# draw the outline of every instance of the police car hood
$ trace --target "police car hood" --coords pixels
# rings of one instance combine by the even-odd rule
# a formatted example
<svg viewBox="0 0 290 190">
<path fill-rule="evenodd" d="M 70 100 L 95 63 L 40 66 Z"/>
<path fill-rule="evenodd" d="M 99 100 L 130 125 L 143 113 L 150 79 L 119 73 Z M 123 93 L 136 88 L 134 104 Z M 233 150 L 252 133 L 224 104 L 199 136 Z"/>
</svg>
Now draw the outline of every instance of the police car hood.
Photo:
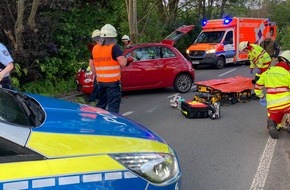
<svg viewBox="0 0 290 190">
<path fill-rule="evenodd" d="M 118 114 L 111 113 L 105 110 L 91 106 L 69 102 L 58 99 L 43 96 L 33 95 L 33 96 L 42 106 L 46 114 L 46 118 L 44 122 L 41 126 L 35 128 L 31 131 L 55 133 L 79 134 L 86 135 L 107 135 L 127 137 L 149 139 L 162 142 L 164 141 L 161 138 L 148 129 L 141 125 L 133 121 Z"/>
</svg>

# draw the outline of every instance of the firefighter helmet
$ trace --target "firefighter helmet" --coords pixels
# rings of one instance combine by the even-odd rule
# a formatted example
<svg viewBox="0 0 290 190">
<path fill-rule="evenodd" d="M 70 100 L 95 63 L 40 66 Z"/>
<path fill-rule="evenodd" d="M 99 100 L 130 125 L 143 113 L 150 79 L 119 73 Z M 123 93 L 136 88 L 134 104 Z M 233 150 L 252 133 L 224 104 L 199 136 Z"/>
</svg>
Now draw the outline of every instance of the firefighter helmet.
<svg viewBox="0 0 290 190">
<path fill-rule="evenodd" d="M 249 42 L 247 41 L 244 41 L 240 42 L 240 43 L 238 47 L 239 51 L 243 51 L 247 46 Z"/>
<path fill-rule="evenodd" d="M 290 64 L 290 50 L 286 50 L 282 52 L 278 57 L 278 60 L 280 58 L 281 59 L 289 64 Z"/>
<path fill-rule="evenodd" d="M 124 35 L 122 38 L 122 41 L 130 41 L 130 39 L 128 35 Z"/>
<path fill-rule="evenodd" d="M 100 35 L 100 33 L 101 31 L 97 29 L 95 30 L 94 30 L 91 36 L 91 38 L 99 37 Z"/>
<path fill-rule="evenodd" d="M 107 25 L 104 25 L 101 29 L 100 37 L 113 37 L 113 38 L 117 36 L 117 32 L 115 28 L 115 27 L 110 24 L 105 24 Z"/>
</svg>

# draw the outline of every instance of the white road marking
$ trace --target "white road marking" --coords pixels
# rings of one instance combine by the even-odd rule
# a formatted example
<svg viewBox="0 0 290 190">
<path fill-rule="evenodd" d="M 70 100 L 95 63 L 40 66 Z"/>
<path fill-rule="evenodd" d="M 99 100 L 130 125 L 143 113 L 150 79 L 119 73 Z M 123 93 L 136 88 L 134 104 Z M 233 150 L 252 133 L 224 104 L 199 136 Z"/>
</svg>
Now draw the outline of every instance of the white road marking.
<svg viewBox="0 0 290 190">
<path fill-rule="evenodd" d="M 231 70 L 230 70 L 222 74 L 218 75 L 219 77 L 227 74 L 232 72 L 236 70 L 237 69 L 233 69 Z"/>
<path fill-rule="evenodd" d="M 145 112 L 149 113 L 153 113 L 152 112 L 157 109 L 157 106 L 156 106 L 151 109 Z"/>
<path fill-rule="evenodd" d="M 252 186 L 251 184 L 250 190 L 263 190 L 265 185 L 266 180 L 268 175 L 270 166 L 272 159 L 275 147 L 277 140 L 271 139 L 273 138 L 269 137 L 267 142 L 258 167 L 255 175 L 253 179 Z"/>
<path fill-rule="evenodd" d="M 129 111 L 124 113 L 123 112 L 122 116 L 126 116 L 131 114 L 135 112 L 133 111 Z"/>
<path fill-rule="evenodd" d="M 179 93 L 177 93 L 167 96 L 167 98 L 171 98 L 177 95 L 179 95 Z"/>
</svg>

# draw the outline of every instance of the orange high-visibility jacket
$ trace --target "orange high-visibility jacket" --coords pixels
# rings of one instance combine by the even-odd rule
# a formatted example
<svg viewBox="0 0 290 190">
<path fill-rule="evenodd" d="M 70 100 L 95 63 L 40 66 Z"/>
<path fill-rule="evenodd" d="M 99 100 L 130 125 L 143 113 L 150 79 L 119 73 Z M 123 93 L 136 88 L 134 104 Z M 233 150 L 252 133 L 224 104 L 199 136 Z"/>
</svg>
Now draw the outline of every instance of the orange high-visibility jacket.
<svg viewBox="0 0 290 190">
<path fill-rule="evenodd" d="M 112 56 L 112 49 L 114 45 L 115 44 L 106 45 L 102 46 L 98 44 L 96 45 L 95 45 L 92 51 L 92 55 L 97 79 L 98 82 L 115 82 L 120 80 L 121 76 L 121 70 L 119 62 L 113 59 Z"/>
<path fill-rule="evenodd" d="M 250 44 L 251 47 L 252 45 L 252 51 L 251 49 L 248 53 L 248 57 L 250 62 L 250 69 L 254 69 L 252 68 L 256 67 L 264 71 L 270 66 L 271 62 L 271 58 L 269 54 L 260 46 L 255 44 Z"/>
<path fill-rule="evenodd" d="M 263 89 L 265 88 L 266 94 L 267 105 L 267 109 L 270 111 L 278 111 L 290 109 L 290 79 L 289 66 L 287 66 L 287 64 L 283 62 L 279 62 L 276 66 L 270 68 L 260 76 L 260 79 L 256 82 L 254 91 L 259 98 L 263 97 L 264 95 Z"/>
</svg>

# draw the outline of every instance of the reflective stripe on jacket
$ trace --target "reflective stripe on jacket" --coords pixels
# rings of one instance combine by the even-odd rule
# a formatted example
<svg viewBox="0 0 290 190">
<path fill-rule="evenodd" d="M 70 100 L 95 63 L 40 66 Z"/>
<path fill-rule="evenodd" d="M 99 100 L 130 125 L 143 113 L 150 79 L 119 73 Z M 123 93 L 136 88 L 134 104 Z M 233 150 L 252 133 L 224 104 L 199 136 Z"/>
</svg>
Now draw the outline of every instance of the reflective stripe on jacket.
<svg viewBox="0 0 290 190">
<path fill-rule="evenodd" d="M 252 45 L 252 51 L 251 49 L 248 53 L 248 55 L 250 62 L 250 67 L 252 70 L 255 66 L 256 67 L 260 69 L 263 69 L 264 71 L 270 66 L 271 62 L 271 58 L 269 54 L 260 46 L 255 44 L 250 44 L 251 47 Z"/>
<path fill-rule="evenodd" d="M 113 59 L 112 56 L 112 49 L 114 45 L 115 44 L 106 45 L 102 46 L 98 44 L 94 46 L 92 53 L 94 63 L 95 71 L 97 77 L 97 81 L 100 82 L 115 82 L 120 80 L 121 76 L 121 70 L 119 62 Z"/>
<path fill-rule="evenodd" d="M 258 97 L 263 97 L 264 95 L 263 90 L 265 87 L 266 93 L 267 106 L 268 110 L 280 110 L 289 109 L 290 107 L 290 77 L 289 68 L 286 63 L 282 63 L 280 62 L 275 66 L 270 68 L 260 76 L 260 79 L 256 82 L 254 91 Z"/>
</svg>

